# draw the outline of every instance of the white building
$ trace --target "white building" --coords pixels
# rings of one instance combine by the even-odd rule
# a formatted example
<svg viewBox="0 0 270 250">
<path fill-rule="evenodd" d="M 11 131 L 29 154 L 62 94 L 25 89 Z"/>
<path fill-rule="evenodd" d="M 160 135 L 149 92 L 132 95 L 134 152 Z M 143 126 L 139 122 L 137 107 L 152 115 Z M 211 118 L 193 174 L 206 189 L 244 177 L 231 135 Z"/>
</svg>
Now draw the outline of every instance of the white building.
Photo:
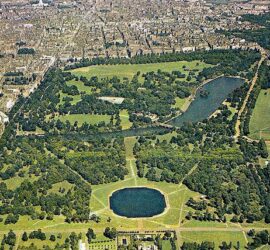
<svg viewBox="0 0 270 250">
<path fill-rule="evenodd" d="M 83 243 L 82 240 L 79 240 L 79 250 L 86 250 L 86 243 Z"/>
<path fill-rule="evenodd" d="M 0 122 L 3 123 L 8 123 L 9 122 L 9 118 L 6 114 L 1 111 L 0 112 Z"/>
</svg>

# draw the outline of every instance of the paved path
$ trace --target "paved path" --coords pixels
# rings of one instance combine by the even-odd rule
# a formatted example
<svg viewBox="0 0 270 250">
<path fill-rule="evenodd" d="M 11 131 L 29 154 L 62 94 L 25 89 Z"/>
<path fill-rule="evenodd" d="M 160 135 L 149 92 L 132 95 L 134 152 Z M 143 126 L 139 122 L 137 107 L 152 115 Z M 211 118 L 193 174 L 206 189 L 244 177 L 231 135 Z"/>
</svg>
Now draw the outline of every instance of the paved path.
<svg viewBox="0 0 270 250">
<path fill-rule="evenodd" d="M 245 98 L 243 103 L 239 111 L 237 116 L 237 120 L 235 126 L 235 138 L 237 138 L 240 136 L 241 132 L 241 120 L 240 120 L 243 113 L 245 109 L 251 93 L 252 91 L 253 90 L 258 78 L 258 75 L 260 67 L 263 62 L 267 57 L 267 55 L 264 49 L 262 48 L 260 48 L 261 54 L 261 58 L 258 64 L 257 69 L 250 85 L 250 87 Z"/>
</svg>

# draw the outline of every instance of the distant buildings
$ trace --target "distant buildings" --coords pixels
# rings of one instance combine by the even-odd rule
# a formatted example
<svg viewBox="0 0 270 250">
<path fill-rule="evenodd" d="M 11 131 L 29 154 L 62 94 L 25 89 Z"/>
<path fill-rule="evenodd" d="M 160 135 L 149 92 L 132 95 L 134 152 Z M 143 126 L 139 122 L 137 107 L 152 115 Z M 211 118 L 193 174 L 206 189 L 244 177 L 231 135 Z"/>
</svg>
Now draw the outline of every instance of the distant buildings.
<svg viewBox="0 0 270 250">
<path fill-rule="evenodd" d="M 235 38 L 231 40 L 215 31 L 223 29 L 228 30 L 238 28 L 250 29 L 252 25 L 239 19 L 245 13 L 263 13 L 269 10 L 269 1 L 264 0 L 247 2 L 232 2 L 225 5 L 217 5 L 201 0 L 186 1 L 182 0 L 160 1 L 139 0 L 135 1 L 112 0 L 82 0 L 78 1 L 70 0 L 37 0 L 33 1 L 25 0 L 1 0 L 0 14 L 0 76 L 7 72 L 22 71 L 24 77 L 31 76 L 34 71 L 37 76 L 35 82 L 24 86 L 15 86 L 19 92 L 27 96 L 36 88 L 48 68 L 56 63 L 59 67 L 69 61 L 74 63 L 82 58 L 103 57 L 130 57 L 143 54 L 201 50 L 236 48 L 251 48 L 256 46 L 244 40 Z M 16 100 L 18 94 L 3 87 L 5 99 L 0 103 L 0 110 L 6 112 L 12 107 L 9 100 Z M 17 51 L 23 47 L 32 48 L 36 51 L 34 55 L 18 55 Z M 109 99 L 105 97 L 105 101 L 120 103 L 124 100 L 118 99 Z M 4 81 L 4 77 L 0 77 L 0 81 Z"/>
</svg>

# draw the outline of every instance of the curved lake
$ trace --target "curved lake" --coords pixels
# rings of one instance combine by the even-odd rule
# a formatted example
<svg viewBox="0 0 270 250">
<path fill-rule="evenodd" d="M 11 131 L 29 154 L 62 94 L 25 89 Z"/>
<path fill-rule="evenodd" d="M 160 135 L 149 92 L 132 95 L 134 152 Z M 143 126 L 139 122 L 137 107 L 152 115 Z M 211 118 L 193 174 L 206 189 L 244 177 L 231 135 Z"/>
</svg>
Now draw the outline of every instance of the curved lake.
<svg viewBox="0 0 270 250">
<path fill-rule="evenodd" d="M 204 90 L 208 92 L 208 96 L 204 98 L 200 96 L 200 91 L 197 92 L 194 101 L 190 105 L 187 111 L 171 120 L 169 124 L 177 127 L 181 127 L 184 122 L 196 122 L 201 121 L 208 118 L 213 112 L 217 110 L 222 103 L 228 96 L 232 92 L 244 84 L 244 80 L 240 78 L 228 77 L 220 77 L 216 79 L 209 82 L 202 86 L 201 90 Z M 154 125 L 149 127 L 143 128 L 130 129 L 121 131 L 107 132 L 102 132 L 95 135 L 83 135 L 73 134 L 71 138 L 77 137 L 82 140 L 87 140 L 90 138 L 100 137 L 113 138 L 119 136 L 127 137 L 158 134 L 162 134 L 170 131 L 170 129 Z M 64 138 L 69 138 L 68 133 Z"/>
<path fill-rule="evenodd" d="M 173 119 L 169 124 L 180 127 L 185 122 L 196 122 L 201 121 L 207 118 L 218 109 L 221 104 L 228 96 L 232 92 L 244 84 L 244 80 L 239 78 L 225 77 L 221 77 L 216 79 L 209 82 L 200 89 L 209 93 L 207 97 L 201 97 L 200 91 L 201 90 L 197 91 L 194 101 L 190 105 L 186 112 L 179 116 Z"/>
<path fill-rule="evenodd" d="M 136 188 L 126 188 L 115 191 L 110 197 L 110 207 L 115 214 L 129 218 L 151 217 L 160 214 L 164 211 L 166 207 L 166 203 L 164 195 L 162 193 L 155 189 L 140 187 Z"/>
</svg>

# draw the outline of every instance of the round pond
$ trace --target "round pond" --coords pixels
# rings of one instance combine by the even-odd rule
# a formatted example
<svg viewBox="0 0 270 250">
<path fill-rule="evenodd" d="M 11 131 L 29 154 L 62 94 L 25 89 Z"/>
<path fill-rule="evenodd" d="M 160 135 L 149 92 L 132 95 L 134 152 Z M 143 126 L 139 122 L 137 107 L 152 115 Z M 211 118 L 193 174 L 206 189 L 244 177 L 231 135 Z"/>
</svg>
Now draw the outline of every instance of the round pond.
<svg viewBox="0 0 270 250">
<path fill-rule="evenodd" d="M 135 188 L 126 188 L 115 191 L 110 197 L 110 207 L 115 214 L 129 218 L 151 217 L 160 214 L 164 211 L 166 207 L 166 203 L 164 195 L 159 191 L 155 189 L 148 188 L 142 187 L 137 187 Z"/>
</svg>

